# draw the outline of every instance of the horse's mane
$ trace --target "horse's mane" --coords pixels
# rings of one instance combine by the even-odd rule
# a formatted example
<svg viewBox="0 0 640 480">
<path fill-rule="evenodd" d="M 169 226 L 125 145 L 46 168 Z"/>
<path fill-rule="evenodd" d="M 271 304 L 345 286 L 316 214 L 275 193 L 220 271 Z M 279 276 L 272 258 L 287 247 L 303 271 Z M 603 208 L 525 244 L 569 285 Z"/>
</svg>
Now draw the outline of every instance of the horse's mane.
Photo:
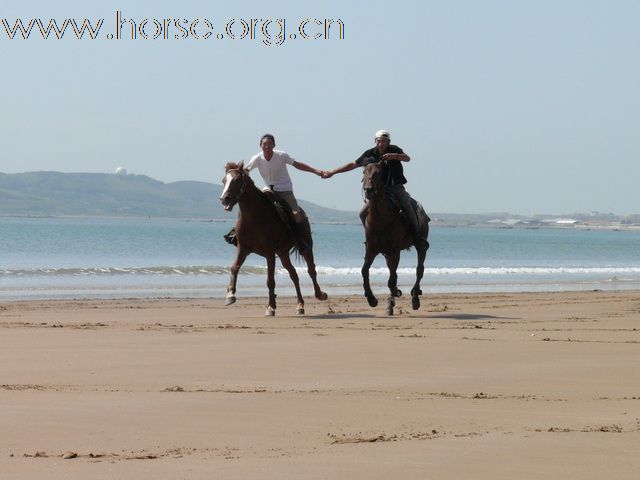
<svg viewBox="0 0 640 480">
<path fill-rule="evenodd" d="M 238 163 L 232 162 L 227 162 L 225 166 L 225 171 L 241 169 L 239 168 L 244 167 L 244 162 L 242 161 Z"/>
</svg>

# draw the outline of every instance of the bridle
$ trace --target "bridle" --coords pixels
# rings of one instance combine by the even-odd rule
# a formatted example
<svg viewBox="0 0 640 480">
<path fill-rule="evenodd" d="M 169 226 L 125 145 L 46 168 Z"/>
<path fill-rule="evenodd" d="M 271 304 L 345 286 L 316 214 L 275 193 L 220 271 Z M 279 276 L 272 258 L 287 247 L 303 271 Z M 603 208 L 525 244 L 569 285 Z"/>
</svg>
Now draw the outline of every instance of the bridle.
<svg viewBox="0 0 640 480">
<path fill-rule="evenodd" d="M 369 173 L 368 177 L 366 173 L 363 176 L 361 194 L 362 192 L 363 201 L 367 202 L 366 194 L 366 190 L 369 188 L 374 196 L 379 194 L 381 188 L 385 188 L 379 180 L 374 180 Z M 370 184 L 370 187 L 365 187 L 365 175 L 368 179 L 368 183 Z M 380 168 L 380 163 L 374 164 L 376 168 Z M 365 169 L 366 170 L 366 166 Z"/>
<path fill-rule="evenodd" d="M 245 175 L 246 175 L 244 171 L 240 168 L 235 168 L 237 169 L 230 169 L 226 172 L 228 173 L 233 171 L 237 171 L 240 176 L 241 180 L 241 186 L 239 191 L 236 196 L 236 200 L 238 200 L 244 193 L 246 189 L 247 181 Z"/>
</svg>

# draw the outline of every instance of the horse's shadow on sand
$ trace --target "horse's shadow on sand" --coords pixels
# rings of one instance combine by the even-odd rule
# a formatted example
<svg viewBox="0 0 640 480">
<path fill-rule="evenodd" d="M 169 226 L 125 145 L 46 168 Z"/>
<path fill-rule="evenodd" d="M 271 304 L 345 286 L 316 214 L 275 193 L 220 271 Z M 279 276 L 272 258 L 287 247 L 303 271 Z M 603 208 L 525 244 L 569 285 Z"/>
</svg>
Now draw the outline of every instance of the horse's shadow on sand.
<svg viewBox="0 0 640 480">
<path fill-rule="evenodd" d="M 518 317 L 507 317 L 481 314 L 457 313 L 426 312 L 418 315 L 407 316 L 399 315 L 389 316 L 382 314 L 344 313 L 315 314 L 311 315 L 306 315 L 303 317 L 318 320 L 339 320 L 365 318 L 386 318 L 390 320 L 395 319 L 399 321 L 415 319 L 429 320 L 444 319 L 454 320 L 475 321 L 510 320 L 522 320 Z"/>
<path fill-rule="evenodd" d="M 521 320 L 521 317 L 509 317 L 481 314 L 463 313 L 452 313 L 428 312 L 414 318 L 431 319 L 446 319 L 453 320 L 476 321 L 508 320 Z"/>
<path fill-rule="evenodd" d="M 316 320 L 340 320 L 370 318 L 376 318 L 380 316 L 373 314 L 351 313 L 328 313 L 326 314 L 321 314 L 305 315 L 301 318 L 308 318 Z M 393 318 L 392 316 L 388 318 Z"/>
</svg>

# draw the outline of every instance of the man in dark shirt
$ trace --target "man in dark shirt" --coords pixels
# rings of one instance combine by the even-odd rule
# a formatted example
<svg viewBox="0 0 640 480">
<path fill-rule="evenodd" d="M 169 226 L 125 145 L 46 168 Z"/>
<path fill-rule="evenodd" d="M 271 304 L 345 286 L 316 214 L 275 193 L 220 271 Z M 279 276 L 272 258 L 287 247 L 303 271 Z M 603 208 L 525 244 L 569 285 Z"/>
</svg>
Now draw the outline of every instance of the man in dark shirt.
<svg viewBox="0 0 640 480">
<path fill-rule="evenodd" d="M 385 179 L 385 186 L 391 188 L 395 196 L 398 200 L 409 221 L 413 236 L 418 234 L 418 220 L 411 203 L 411 198 L 403 186 L 408 182 L 404 176 L 402 162 L 406 162 L 410 161 L 410 157 L 398 146 L 390 144 L 390 135 L 388 131 L 384 130 L 376 131 L 375 140 L 376 146 L 365 151 L 358 159 L 343 166 L 330 171 L 325 171 L 322 176 L 327 179 L 336 174 L 350 171 L 358 167 L 363 167 L 370 163 L 374 163 L 384 159 L 386 163 L 383 173 Z M 359 214 L 361 221 L 365 225 L 368 207 L 366 203 L 362 208 Z"/>
</svg>

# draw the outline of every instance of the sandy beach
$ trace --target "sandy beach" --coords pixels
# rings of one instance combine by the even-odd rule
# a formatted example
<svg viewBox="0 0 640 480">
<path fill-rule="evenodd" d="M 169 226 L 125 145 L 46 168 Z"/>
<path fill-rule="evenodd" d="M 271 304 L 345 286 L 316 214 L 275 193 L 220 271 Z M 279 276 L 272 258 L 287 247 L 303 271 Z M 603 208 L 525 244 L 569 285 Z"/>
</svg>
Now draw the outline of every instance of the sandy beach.
<svg viewBox="0 0 640 480">
<path fill-rule="evenodd" d="M 135 300 L 7 302 L 0 304 L 0 479 L 157 479 L 244 478 L 274 479 L 471 478 L 502 479 L 640 479 L 640 293 L 584 292 L 580 293 L 439 295 L 425 298 L 421 311 L 410 311 L 407 297 L 398 300 L 397 316 L 385 317 L 382 306 L 370 310 L 363 297 L 341 297 L 322 303 L 309 299 L 305 317 L 295 317 L 293 299 L 280 298 L 276 318 L 264 318 L 265 298 L 239 298 L 237 304 L 226 308 L 222 300 Z"/>
</svg>

